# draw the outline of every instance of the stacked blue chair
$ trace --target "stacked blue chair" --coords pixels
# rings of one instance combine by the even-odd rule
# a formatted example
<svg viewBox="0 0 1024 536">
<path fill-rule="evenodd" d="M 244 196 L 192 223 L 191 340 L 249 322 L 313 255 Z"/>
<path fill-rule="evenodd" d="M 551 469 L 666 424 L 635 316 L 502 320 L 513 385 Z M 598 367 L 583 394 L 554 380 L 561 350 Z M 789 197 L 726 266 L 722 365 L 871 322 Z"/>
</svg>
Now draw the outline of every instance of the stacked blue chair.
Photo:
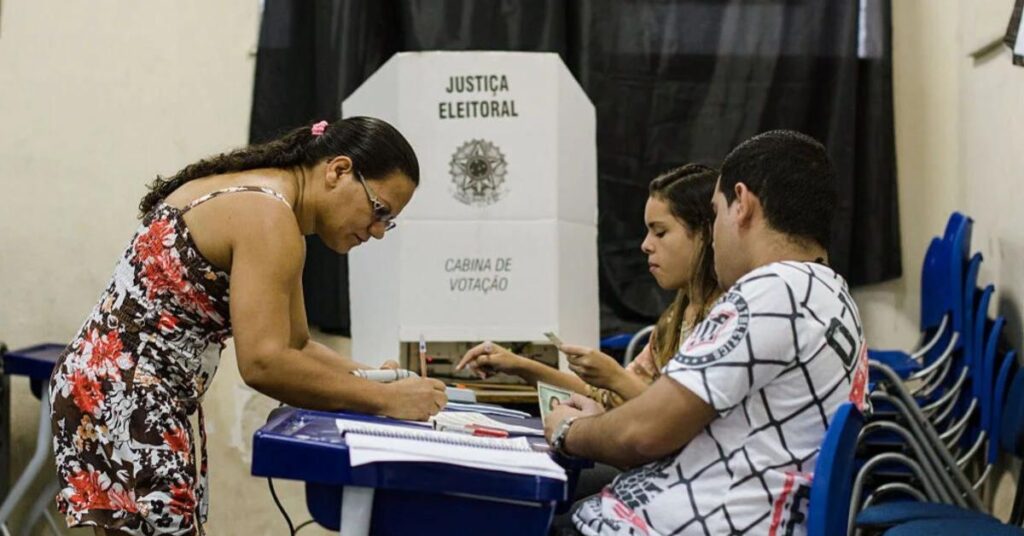
<svg viewBox="0 0 1024 536">
<path fill-rule="evenodd" d="M 908 379 L 920 378 L 932 373 L 964 345 L 964 317 L 963 294 L 964 275 L 973 223 L 971 219 L 959 213 L 952 213 L 942 238 L 933 238 L 926 252 L 921 274 L 920 321 L 921 341 L 915 350 L 908 352 L 896 350 L 869 350 L 869 358 L 885 364 L 894 370 L 900 377 Z"/>
<path fill-rule="evenodd" d="M 983 256 L 975 254 L 968 259 L 969 241 L 962 239 L 953 239 L 949 266 L 955 273 L 958 265 L 964 269 L 958 286 L 955 278 L 950 282 L 959 298 L 957 307 L 961 321 L 962 342 L 950 365 L 953 372 L 941 387 L 934 384 L 919 392 L 931 395 L 933 389 L 955 405 L 939 404 L 935 397 L 919 397 L 922 420 L 911 414 L 914 398 L 895 400 L 886 393 L 871 393 L 872 400 L 902 404 L 901 424 L 911 424 L 943 430 L 933 449 L 910 436 L 900 437 L 912 463 L 920 462 L 917 470 L 906 469 L 893 480 L 880 485 L 869 495 L 854 482 L 852 513 L 864 507 L 857 517 L 857 527 L 870 530 L 887 530 L 886 534 L 1021 534 L 1016 527 L 1003 525 L 983 512 L 984 506 L 972 500 L 966 504 L 989 475 L 1000 453 L 1004 452 L 1019 458 L 1024 450 L 1015 439 L 1024 436 L 1020 431 L 1024 425 L 1024 386 L 1016 352 L 1002 344 L 1006 320 L 1000 316 L 990 318 L 988 312 L 995 290 L 993 284 L 980 288 L 977 283 Z M 1018 526 L 1024 517 L 1024 500 L 1019 486 L 1011 522 Z M 871 505 L 885 487 L 903 493 L 894 493 L 901 501 Z M 866 436 L 877 429 L 890 430 L 889 424 L 871 422 L 865 428 Z M 943 470 L 958 478 L 952 487 L 943 486 Z M 888 388 L 897 385 L 904 374 L 890 374 Z M 963 479 L 972 470 L 978 477 L 973 481 Z M 947 457 L 943 460 L 933 460 L 936 452 Z M 960 236 L 969 237 L 969 229 Z M 946 239 L 957 234 L 947 232 Z M 872 461 L 862 461 L 862 468 Z"/>
<path fill-rule="evenodd" d="M 921 320 L 923 342 L 914 353 L 869 351 L 869 359 L 907 382 L 906 389 L 917 398 L 916 403 L 940 432 L 938 437 L 947 445 L 969 438 L 979 449 L 984 438 L 977 438 L 977 426 L 972 429 L 973 434 L 965 434 L 968 423 L 973 422 L 977 404 L 965 396 L 965 386 L 969 386 L 969 371 L 967 364 L 971 346 L 962 343 L 968 334 L 966 319 L 975 317 L 965 307 L 963 287 L 968 283 L 971 263 L 967 260 L 972 224 L 971 219 L 955 212 L 950 218 L 944 236 L 931 241 L 922 270 Z M 896 429 L 874 427 L 866 440 L 872 443 L 874 450 L 897 450 L 906 447 L 906 438 Z M 898 402 L 889 394 L 880 392 L 871 396 L 875 418 L 899 419 Z M 905 475 L 913 469 L 893 454 L 886 464 L 880 464 L 879 471 L 894 470 L 897 475 Z M 872 367 L 872 386 L 888 379 Z M 974 259 L 974 264 L 980 263 L 980 259 Z"/>
<path fill-rule="evenodd" d="M 856 522 L 859 528 L 874 531 L 885 530 L 884 534 L 898 536 L 902 535 L 923 534 L 934 536 L 969 534 L 973 535 L 1008 534 L 1024 536 L 1024 529 L 1017 526 L 1005 525 L 995 518 L 976 511 L 968 510 L 951 505 L 921 502 L 892 502 L 867 508 L 857 515 Z M 996 413 L 1000 422 L 998 438 L 994 438 L 1000 450 L 1018 459 L 1024 458 L 1024 373 L 1018 368 L 1004 397 L 1000 397 L 997 388 L 994 394 L 1002 409 Z M 1020 512 L 1021 495 L 1018 491 L 1014 506 L 1015 513 Z M 1011 523 L 1018 524 L 1022 521 L 1011 517 Z"/>
</svg>

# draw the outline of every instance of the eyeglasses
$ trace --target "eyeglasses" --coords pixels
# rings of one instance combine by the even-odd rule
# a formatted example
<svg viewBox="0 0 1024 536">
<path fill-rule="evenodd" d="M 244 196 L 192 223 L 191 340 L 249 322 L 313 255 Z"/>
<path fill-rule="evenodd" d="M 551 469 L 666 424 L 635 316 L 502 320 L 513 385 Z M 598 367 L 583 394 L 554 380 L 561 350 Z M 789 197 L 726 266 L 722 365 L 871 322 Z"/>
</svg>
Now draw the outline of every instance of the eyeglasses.
<svg viewBox="0 0 1024 536">
<path fill-rule="evenodd" d="M 385 224 L 385 231 L 390 231 L 396 227 L 396 223 L 389 207 L 382 202 L 368 185 L 361 172 L 356 171 L 356 176 L 363 187 L 371 204 L 374 220 Z"/>
</svg>

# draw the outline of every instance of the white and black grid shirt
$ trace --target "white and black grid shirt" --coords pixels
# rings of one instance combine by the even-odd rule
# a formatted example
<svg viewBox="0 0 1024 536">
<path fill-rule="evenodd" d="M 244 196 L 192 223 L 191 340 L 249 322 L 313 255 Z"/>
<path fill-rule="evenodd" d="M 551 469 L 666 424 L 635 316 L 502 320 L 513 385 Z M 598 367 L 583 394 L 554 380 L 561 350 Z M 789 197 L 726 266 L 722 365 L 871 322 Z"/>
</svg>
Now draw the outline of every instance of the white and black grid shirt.
<svg viewBox="0 0 1024 536">
<path fill-rule="evenodd" d="M 785 535 L 805 534 L 809 488 L 816 457 L 828 425 L 839 404 L 851 400 L 862 407 L 867 376 L 866 350 L 859 315 L 843 278 L 822 264 L 798 262 L 781 262 L 764 266 L 745 275 L 717 302 L 704 322 L 697 326 L 662 372 L 714 407 L 719 416 L 678 453 L 620 474 L 601 494 L 587 499 L 574 511 L 573 522 L 584 535 L 717 535 L 732 534 Z"/>
</svg>

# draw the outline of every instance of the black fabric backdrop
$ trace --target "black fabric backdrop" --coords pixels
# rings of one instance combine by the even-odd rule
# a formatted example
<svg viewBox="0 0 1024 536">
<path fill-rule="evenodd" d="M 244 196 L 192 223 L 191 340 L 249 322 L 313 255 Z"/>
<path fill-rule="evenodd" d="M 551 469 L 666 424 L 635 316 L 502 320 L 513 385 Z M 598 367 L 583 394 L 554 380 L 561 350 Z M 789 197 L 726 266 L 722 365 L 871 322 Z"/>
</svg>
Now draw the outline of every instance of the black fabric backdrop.
<svg viewBox="0 0 1024 536">
<path fill-rule="evenodd" d="M 597 108 L 600 296 L 603 334 L 627 331 L 651 322 L 672 298 L 647 275 L 646 259 L 638 249 L 644 233 L 642 215 L 649 180 L 664 169 L 694 161 L 717 165 L 734 145 L 756 133 L 773 128 L 791 128 L 810 134 L 825 143 L 838 168 L 841 196 L 833 233 L 832 264 L 855 285 L 899 277 L 901 270 L 893 126 L 889 0 L 799 1 L 768 0 L 592 1 L 344 0 L 295 1 L 267 0 L 261 26 L 250 134 L 251 142 L 267 141 L 286 130 L 314 120 L 340 118 L 340 102 L 395 52 L 427 50 L 490 50 L 557 51 Z M 348 333 L 347 261 L 311 238 L 303 281 L 310 323 L 331 331 Z"/>
</svg>

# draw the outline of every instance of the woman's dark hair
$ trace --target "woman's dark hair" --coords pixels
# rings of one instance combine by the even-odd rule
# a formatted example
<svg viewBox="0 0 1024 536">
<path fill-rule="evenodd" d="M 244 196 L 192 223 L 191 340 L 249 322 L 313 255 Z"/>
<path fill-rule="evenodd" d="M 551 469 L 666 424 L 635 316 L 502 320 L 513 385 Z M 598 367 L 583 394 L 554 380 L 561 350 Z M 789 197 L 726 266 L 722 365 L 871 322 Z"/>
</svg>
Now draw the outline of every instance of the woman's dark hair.
<svg viewBox="0 0 1024 536">
<path fill-rule="evenodd" d="M 352 160 L 354 168 L 361 172 L 367 180 L 376 180 L 396 171 L 408 176 L 416 186 L 419 182 L 418 160 L 411 146 L 398 130 L 383 120 L 370 117 L 352 117 L 330 123 L 319 137 L 312 134 L 311 125 L 297 128 L 272 141 L 253 145 L 201 160 L 186 167 L 170 178 L 158 176 L 139 205 L 140 215 L 144 215 L 182 184 L 206 176 L 264 168 L 289 168 L 314 165 L 324 160 L 342 155 L 347 156 Z"/>
<path fill-rule="evenodd" d="M 661 174 L 650 183 L 649 192 L 650 197 L 665 201 L 674 217 L 685 224 L 686 229 L 699 240 L 699 249 L 696 253 L 688 288 L 679 289 L 673 302 L 659 318 L 652 343 L 653 356 L 658 367 L 664 366 L 678 351 L 685 309 L 692 303 L 697 304 L 698 313 L 693 322 L 694 326 L 703 320 L 707 310 L 713 299 L 721 293 L 714 268 L 714 256 L 712 246 L 712 229 L 714 218 L 711 202 L 719 172 L 711 167 L 698 164 L 687 164 Z"/>
</svg>

